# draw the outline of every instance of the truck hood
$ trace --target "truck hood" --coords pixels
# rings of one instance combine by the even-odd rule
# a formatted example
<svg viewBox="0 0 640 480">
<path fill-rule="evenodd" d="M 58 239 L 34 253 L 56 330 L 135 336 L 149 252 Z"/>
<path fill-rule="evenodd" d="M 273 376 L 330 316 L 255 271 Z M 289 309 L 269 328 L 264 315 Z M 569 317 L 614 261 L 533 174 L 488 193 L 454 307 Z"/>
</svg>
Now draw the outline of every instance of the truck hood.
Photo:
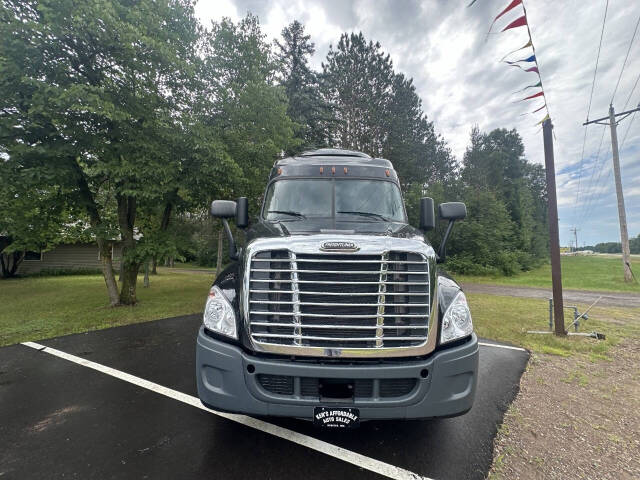
<svg viewBox="0 0 640 480">
<path fill-rule="evenodd" d="M 413 238 L 418 237 L 423 238 L 423 232 L 407 224 L 390 222 L 368 221 L 338 221 L 334 223 L 332 219 L 310 221 L 306 220 L 299 220 L 272 222 L 260 222 L 253 224 L 247 232 L 247 240 L 259 237 L 284 237 L 295 235 L 334 234 L 347 235 L 351 234 L 389 236 L 399 238 Z"/>
</svg>

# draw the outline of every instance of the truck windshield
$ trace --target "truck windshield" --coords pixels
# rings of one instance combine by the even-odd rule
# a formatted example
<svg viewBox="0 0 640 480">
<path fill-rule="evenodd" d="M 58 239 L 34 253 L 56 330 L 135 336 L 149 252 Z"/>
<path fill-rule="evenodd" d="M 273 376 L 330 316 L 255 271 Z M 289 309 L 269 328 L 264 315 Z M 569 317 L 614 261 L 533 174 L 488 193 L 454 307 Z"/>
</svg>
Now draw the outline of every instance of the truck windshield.
<svg viewBox="0 0 640 480">
<path fill-rule="evenodd" d="M 266 194 L 263 213 L 264 218 L 268 220 L 293 220 L 314 217 L 335 217 L 343 220 L 382 221 L 405 222 L 405 215 L 400 191 L 397 185 L 391 182 L 382 180 L 364 180 L 350 179 L 346 180 L 320 179 L 283 179 L 272 183 Z"/>
</svg>

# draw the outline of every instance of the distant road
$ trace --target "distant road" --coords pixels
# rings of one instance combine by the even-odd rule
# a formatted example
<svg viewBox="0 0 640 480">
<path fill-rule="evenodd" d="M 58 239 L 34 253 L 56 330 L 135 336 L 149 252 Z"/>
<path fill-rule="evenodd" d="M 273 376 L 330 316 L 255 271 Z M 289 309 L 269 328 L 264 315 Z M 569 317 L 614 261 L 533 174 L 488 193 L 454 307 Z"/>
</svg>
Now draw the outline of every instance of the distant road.
<svg viewBox="0 0 640 480">
<path fill-rule="evenodd" d="M 610 292 L 563 289 L 563 296 L 565 303 L 572 304 L 572 303 L 589 304 L 593 303 L 599 296 L 603 296 L 598 303 L 598 306 L 612 306 L 632 308 L 640 308 L 640 294 L 629 293 L 625 292 Z M 534 298 L 547 299 L 552 297 L 551 289 L 536 287 L 516 286 L 470 283 L 463 283 L 464 292 L 471 293 L 518 297 L 525 298 Z M 192 274 L 199 275 L 215 275 L 215 269 L 197 268 L 183 268 L 177 267 L 173 268 L 163 267 L 159 267 L 159 270 L 167 272 Z"/>
<path fill-rule="evenodd" d="M 602 296 L 597 306 L 612 306 L 633 308 L 640 307 L 640 294 L 629 293 L 563 289 L 563 297 L 565 303 L 570 303 L 590 304 Z M 514 286 L 468 283 L 464 283 L 463 288 L 465 292 L 470 293 L 529 298 L 534 298 L 547 299 L 552 297 L 551 289 L 534 287 Z"/>
</svg>

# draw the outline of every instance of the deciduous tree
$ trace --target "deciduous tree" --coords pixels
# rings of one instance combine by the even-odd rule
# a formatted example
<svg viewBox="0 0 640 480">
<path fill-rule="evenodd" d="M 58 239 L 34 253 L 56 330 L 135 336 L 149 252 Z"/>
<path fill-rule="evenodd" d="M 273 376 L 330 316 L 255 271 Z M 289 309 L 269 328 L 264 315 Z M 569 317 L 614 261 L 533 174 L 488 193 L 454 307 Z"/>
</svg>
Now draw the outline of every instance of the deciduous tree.
<svg viewBox="0 0 640 480">
<path fill-rule="evenodd" d="M 196 54 L 200 28 L 194 16 L 192 2 L 185 0 L 166 0 L 162 1 L 94 0 L 79 3 L 72 0 L 6 0 L 2 6 L 0 81 L 0 141 L 9 157 L 27 159 L 34 166 L 53 173 L 56 182 L 70 191 L 69 200 L 84 209 L 102 254 L 104 274 L 112 304 L 134 304 L 136 300 L 136 280 L 140 259 L 136 252 L 136 221 L 138 209 L 146 202 L 157 202 L 164 196 L 176 170 L 172 161 L 174 132 L 182 130 L 182 113 L 189 111 L 198 59 Z M 123 245 L 122 280 L 119 296 L 112 268 L 105 215 L 110 203 L 99 201 L 105 189 L 109 190 L 117 215 L 117 225 Z"/>
</svg>

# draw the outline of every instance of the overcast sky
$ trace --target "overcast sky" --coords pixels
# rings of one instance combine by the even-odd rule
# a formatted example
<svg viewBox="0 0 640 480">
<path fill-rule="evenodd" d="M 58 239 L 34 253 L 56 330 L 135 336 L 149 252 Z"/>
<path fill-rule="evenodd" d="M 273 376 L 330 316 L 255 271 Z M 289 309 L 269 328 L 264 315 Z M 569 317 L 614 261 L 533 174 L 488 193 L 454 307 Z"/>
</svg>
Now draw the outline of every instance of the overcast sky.
<svg viewBox="0 0 640 480">
<path fill-rule="evenodd" d="M 537 76 L 498 62 L 503 55 L 528 42 L 526 27 L 519 28 L 484 39 L 492 20 L 511 0 L 479 0 L 469 9 L 465 0 L 200 0 L 195 10 L 205 26 L 225 16 L 235 21 L 250 12 L 258 16 L 264 32 L 270 40 L 278 37 L 284 26 L 297 19 L 302 22 L 317 48 L 311 65 L 318 70 L 331 44 L 336 44 L 342 32 L 362 31 L 367 38 L 379 42 L 392 57 L 395 69 L 413 78 L 427 115 L 461 162 L 474 124 L 484 131 L 499 127 L 516 128 L 523 137 L 526 157 L 533 162 L 544 163 L 541 130 L 536 124 L 544 115 L 543 111 L 523 116 L 545 103 L 537 99 L 521 102 L 516 101 L 537 90 L 531 89 L 519 94 L 512 92 L 537 82 Z M 588 127 L 584 157 L 581 161 L 587 111 L 606 0 L 531 0 L 525 3 L 549 108 L 555 129 L 555 149 L 561 244 L 567 245 L 574 235 L 568 229 L 577 225 L 579 245 L 607 241 L 619 241 L 619 225 L 611 162 L 611 146 L 609 128 L 597 125 Z M 640 12 L 640 0 L 610 0 L 591 110 L 590 119 L 606 116 Z M 631 237 L 640 234 L 640 112 L 631 124 L 631 116 L 620 123 L 618 134 L 620 144 L 631 125 L 621 152 L 621 165 L 629 231 Z M 613 104 L 618 112 L 640 104 L 640 83 L 627 101 L 640 74 L 640 30 L 632 46 Z M 523 13 L 517 6 L 497 22 L 493 31 L 498 31 Z M 513 59 L 526 58 L 531 50 L 524 50 L 513 55 Z"/>
</svg>

